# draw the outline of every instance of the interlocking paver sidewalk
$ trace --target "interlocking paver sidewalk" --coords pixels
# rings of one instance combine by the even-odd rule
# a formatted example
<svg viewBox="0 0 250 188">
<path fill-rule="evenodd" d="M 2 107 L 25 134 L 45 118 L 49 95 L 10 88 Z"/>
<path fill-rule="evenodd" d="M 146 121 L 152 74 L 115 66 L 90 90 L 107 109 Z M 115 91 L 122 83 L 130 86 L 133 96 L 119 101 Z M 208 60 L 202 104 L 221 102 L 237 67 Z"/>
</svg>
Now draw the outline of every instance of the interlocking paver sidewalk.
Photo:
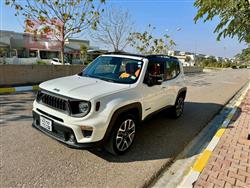
<svg viewBox="0 0 250 188">
<path fill-rule="evenodd" d="M 202 187 L 208 188 L 211 187 L 223 187 L 227 188 L 232 187 L 241 187 L 250 188 L 250 140 L 248 140 L 248 136 L 250 133 L 250 91 L 249 89 L 237 112 L 233 118 L 225 132 L 221 138 L 206 166 L 199 177 L 194 186 L 195 188 Z"/>
</svg>

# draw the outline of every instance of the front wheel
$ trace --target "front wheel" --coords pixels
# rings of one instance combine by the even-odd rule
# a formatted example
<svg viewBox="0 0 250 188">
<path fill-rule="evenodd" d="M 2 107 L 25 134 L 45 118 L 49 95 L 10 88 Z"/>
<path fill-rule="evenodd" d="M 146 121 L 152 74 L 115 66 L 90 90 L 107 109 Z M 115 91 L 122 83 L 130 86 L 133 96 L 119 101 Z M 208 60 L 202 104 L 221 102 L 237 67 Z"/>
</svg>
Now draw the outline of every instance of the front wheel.
<svg viewBox="0 0 250 188">
<path fill-rule="evenodd" d="M 105 147 L 107 151 L 115 155 L 119 155 L 123 154 L 128 151 L 131 147 L 133 143 L 135 138 L 136 128 L 136 119 L 131 115 L 127 115 L 123 118 L 118 118 L 118 119 L 114 128 L 111 134 L 109 141 Z"/>
<path fill-rule="evenodd" d="M 182 96 L 178 96 L 177 100 L 176 98 L 176 102 L 175 104 L 171 109 L 172 117 L 174 118 L 178 118 L 183 114 L 184 106 L 184 97 Z"/>
</svg>

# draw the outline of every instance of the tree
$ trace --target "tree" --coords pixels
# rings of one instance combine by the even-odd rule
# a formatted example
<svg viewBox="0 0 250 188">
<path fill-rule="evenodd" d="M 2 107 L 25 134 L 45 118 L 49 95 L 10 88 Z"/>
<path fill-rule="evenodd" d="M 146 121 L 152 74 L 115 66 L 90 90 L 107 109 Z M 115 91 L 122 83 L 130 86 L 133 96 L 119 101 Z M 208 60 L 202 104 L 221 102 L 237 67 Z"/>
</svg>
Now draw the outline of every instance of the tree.
<svg viewBox="0 0 250 188">
<path fill-rule="evenodd" d="M 185 58 L 185 62 L 190 62 L 191 61 L 191 57 L 190 56 L 186 56 Z"/>
<path fill-rule="evenodd" d="M 100 23 L 98 25 L 96 30 L 95 30 L 91 33 L 91 37 L 95 40 L 104 44 L 108 46 L 111 46 L 113 51 L 123 51 L 126 47 L 128 45 L 128 41 L 129 33 L 132 31 L 133 23 L 131 20 L 131 16 L 129 15 L 128 11 L 123 11 L 123 10 L 112 7 L 109 8 L 109 9 L 105 11 L 105 13 L 101 15 L 100 19 Z"/>
<path fill-rule="evenodd" d="M 236 58 L 241 61 L 248 62 L 250 62 L 250 45 L 247 47 L 249 48 L 243 49 L 241 53 L 236 55 Z"/>
<path fill-rule="evenodd" d="M 81 60 L 82 58 L 83 62 L 85 62 L 87 58 L 88 47 L 85 45 L 81 45 L 80 48 Z"/>
<path fill-rule="evenodd" d="M 203 19 L 205 23 L 206 22 L 218 17 L 220 21 L 213 32 L 218 33 L 217 39 L 220 40 L 221 37 L 232 37 L 237 36 L 240 41 L 244 41 L 250 44 L 250 0 L 221 0 L 217 1 L 205 0 L 195 0 L 194 6 L 198 8 L 198 11 L 194 19 L 196 23 L 199 19 Z"/>
<path fill-rule="evenodd" d="M 35 34 L 44 35 L 50 35 L 56 38 L 56 40 L 60 42 L 61 59 L 64 64 L 64 48 L 65 42 L 71 37 L 81 33 L 88 28 L 95 29 L 98 23 L 101 11 L 100 8 L 103 3 L 105 3 L 105 0 L 100 0 L 96 1 L 92 0 L 24 0 L 20 1 L 12 0 L 5 0 L 5 4 L 13 7 L 16 11 L 15 15 L 18 16 L 19 15 L 24 17 L 26 26 L 26 32 L 31 32 Z M 39 28 L 34 26 L 39 25 Z"/>
<path fill-rule="evenodd" d="M 199 63 L 197 63 L 203 67 L 216 67 L 217 63 L 217 60 L 213 57 L 210 57 L 206 58 L 201 58 L 197 59 L 199 60 Z"/>
<path fill-rule="evenodd" d="M 172 48 L 172 47 L 176 45 L 169 35 L 165 34 L 161 38 L 157 38 L 153 36 L 152 31 L 155 30 L 155 27 L 152 27 L 150 24 L 148 27 L 148 31 L 144 31 L 143 33 L 139 32 L 136 32 L 130 33 L 129 41 L 131 46 L 138 52 L 144 54 L 167 54 L 168 50 Z"/>
<path fill-rule="evenodd" d="M 6 57 L 7 49 L 2 47 L 0 47 L 0 57 Z"/>
</svg>

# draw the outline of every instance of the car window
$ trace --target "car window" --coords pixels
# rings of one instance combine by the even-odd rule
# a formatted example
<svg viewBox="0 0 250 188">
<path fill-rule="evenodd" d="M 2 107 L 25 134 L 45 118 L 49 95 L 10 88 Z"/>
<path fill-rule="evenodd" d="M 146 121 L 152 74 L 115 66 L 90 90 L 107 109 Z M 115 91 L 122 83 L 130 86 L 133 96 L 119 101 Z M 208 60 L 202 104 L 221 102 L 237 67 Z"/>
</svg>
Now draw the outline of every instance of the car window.
<svg viewBox="0 0 250 188">
<path fill-rule="evenodd" d="M 130 84 L 135 83 L 138 79 L 144 62 L 136 60 L 127 58 L 108 56 L 101 56 L 97 58 L 83 71 L 82 76 L 84 76 L 96 78 L 111 82 Z"/>
<path fill-rule="evenodd" d="M 112 62 L 107 59 L 104 59 L 103 63 L 102 64 L 98 64 L 95 69 L 93 73 L 96 74 L 103 74 L 110 73 L 114 73 L 115 69 L 117 65 L 117 64 L 112 63 Z"/>
<path fill-rule="evenodd" d="M 148 70 L 147 70 L 150 75 L 153 76 L 151 75 L 155 76 L 159 76 L 163 77 L 164 73 L 164 67 L 162 62 L 151 62 L 148 67 Z"/>
<path fill-rule="evenodd" d="M 157 59 L 150 59 L 148 65 L 144 80 L 144 83 L 147 83 L 147 81 L 149 78 L 152 79 L 159 80 L 159 77 L 162 81 L 164 78 L 164 62 Z"/>
<path fill-rule="evenodd" d="M 128 65 L 129 64 L 136 64 L 137 66 L 138 62 L 137 60 L 127 59 L 123 59 L 121 64 L 120 69 L 119 71 L 122 72 L 126 72 L 126 68 Z M 137 68 L 139 68 L 138 66 Z"/>
<path fill-rule="evenodd" d="M 169 60 L 165 62 L 165 70 L 166 68 L 165 75 L 165 80 L 170 80 L 174 78 L 180 74 L 180 66 L 178 61 L 174 60 Z"/>
</svg>

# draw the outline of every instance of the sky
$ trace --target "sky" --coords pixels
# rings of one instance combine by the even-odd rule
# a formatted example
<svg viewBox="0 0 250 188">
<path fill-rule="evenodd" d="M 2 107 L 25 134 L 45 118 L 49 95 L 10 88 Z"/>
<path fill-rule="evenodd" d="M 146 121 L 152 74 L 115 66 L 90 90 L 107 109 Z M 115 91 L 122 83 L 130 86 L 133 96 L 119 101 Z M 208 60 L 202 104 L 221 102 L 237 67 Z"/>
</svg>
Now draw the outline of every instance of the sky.
<svg viewBox="0 0 250 188">
<path fill-rule="evenodd" d="M 218 23 L 218 19 L 213 20 L 204 24 L 202 20 L 195 24 L 193 20 L 196 14 L 197 10 L 193 5 L 194 1 L 192 0 L 107 0 L 106 6 L 113 6 L 128 10 L 134 23 L 134 30 L 143 32 L 147 27 L 150 24 L 156 27 L 154 34 L 159 37 L 166 33 L 170 35 L 177 45 L 173 48 L 176 50 L 192 52 L 224 57 L 232 57 L 238 53 L 240 53 L 242 49 L 246 48 L 246 44 L 238 42 L 237 38 L 232 39 L 230 38 L 221 39 L 221 41 L 216 41 L 217 34 L 212 33 Z M 23 21 L 22 19 L 14 16 L 14 10 L 4 5 L 4 0 L 1 0 L 0 11 L 0 30 L 7 30 L 19 32 L 23 32 L 23 26 L 22 28 Z M 90 40 L 90 38 L 86 38 L 91 41 L 91 45 L 104 47 L 100 44 Z"/>
</svg>

